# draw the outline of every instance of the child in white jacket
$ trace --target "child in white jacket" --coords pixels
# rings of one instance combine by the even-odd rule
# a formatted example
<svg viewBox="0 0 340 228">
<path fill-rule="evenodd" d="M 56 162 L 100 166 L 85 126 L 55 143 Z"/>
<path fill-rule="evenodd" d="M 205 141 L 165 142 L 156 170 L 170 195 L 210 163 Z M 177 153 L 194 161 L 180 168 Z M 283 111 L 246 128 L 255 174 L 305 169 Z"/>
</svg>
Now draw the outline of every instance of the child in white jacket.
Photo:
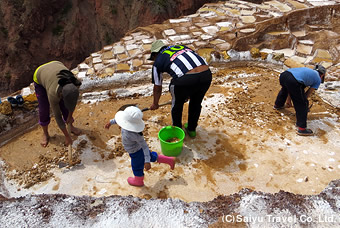
<svg viewBox="0 0 340 228">
<path fill-rule="evenodd" d="M 105 125 L 105 129 L 109 129 L 112 124 L 117 124 L 121 127 L 122 143 L 125 149 L 129 154 L 131 158 L 131 164 L 134 177 L 129 177 L 127 180 L 130 185 L 137 186 L 144 186 L 144 174 L 143 169 L 148 170 L 151 168 L 150 162 L 158 161 L 160 163 L 165 163 L 170 165 L 171 169 L 174 169 L 175 165 L 175 157 L 169 157 L 159 154 L 150 151 L 142 133 L 144 129 L 145 125 L 144 121 L 142 120 L 143 114 L 141 110 L 135 106 L 129 106 L 123 111 L 118 111 L 113 119 Z"/>
</svg>

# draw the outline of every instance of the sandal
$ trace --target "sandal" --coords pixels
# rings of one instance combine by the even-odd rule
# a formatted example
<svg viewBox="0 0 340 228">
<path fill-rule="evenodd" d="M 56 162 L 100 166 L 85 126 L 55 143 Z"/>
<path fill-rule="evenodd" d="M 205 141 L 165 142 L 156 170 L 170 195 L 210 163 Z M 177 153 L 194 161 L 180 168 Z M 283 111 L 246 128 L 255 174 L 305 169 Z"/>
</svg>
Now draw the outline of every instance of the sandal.
<svg viewBox="0 0 340 228">
<path fill-rule="evenodd" d="M 12 107 L 16 107 L 18 105 L 18 101 L 13 97 L 8 97 L 7 99 L 9 103 L 10 103 Z"/>
<path fill-rule="evenodd" d="M 24 103 L 24 99 L 23 99 L 22 95 L 17 95 L 16 98 L 18 106 L 18 107 L 22 107 Z"/>
</svg>

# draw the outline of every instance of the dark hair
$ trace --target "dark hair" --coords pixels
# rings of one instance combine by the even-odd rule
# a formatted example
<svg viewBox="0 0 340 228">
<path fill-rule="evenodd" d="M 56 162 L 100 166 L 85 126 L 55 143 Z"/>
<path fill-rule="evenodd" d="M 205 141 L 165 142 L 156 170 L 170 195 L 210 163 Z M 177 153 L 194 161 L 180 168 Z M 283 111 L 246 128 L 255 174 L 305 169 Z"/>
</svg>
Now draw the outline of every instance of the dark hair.
<svg viewBox="0 0 340 228">
<path fill-rule="evenodd" d="M 58 73 L 58 77 L 59 79 L 58 84 L 63 87 L 64 86 L 71 83 L 78 87 L 82 84 L 74 75 L 71 71 L 67 70 L 62 70 Z"/>
<path fill-rule="evenodd" d="M 322 75 L 326 73 L 326 71 L 325 67 L 324 67 L 321 65 L 317 64 L 314 68 L 314 70 L 318 71 L 319 74 Z"/>
</svg>

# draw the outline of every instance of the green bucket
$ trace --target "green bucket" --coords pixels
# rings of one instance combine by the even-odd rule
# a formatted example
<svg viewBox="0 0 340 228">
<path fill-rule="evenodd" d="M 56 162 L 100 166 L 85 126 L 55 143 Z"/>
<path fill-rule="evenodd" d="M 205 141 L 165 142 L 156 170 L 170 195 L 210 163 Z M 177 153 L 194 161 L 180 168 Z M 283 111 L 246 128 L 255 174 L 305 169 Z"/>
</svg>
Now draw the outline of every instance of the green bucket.
<svg viewBox="0 0 340 228">
<path fill-rule="evenodd" d="M 185 137 L 185 133 L 184 132 L 181 128 L 173 126 L 166 126 L 161 129 L 158 134 L 158 137 L 160 141 L 161 149 L 162 153 L 166 156 L 170 156 L 175 157 L 181 154 L 182 149 L 183 145 L 183 141 Z M 178 140 L 171 142 L 172 140 L 177 138 Z"/>
</svg>

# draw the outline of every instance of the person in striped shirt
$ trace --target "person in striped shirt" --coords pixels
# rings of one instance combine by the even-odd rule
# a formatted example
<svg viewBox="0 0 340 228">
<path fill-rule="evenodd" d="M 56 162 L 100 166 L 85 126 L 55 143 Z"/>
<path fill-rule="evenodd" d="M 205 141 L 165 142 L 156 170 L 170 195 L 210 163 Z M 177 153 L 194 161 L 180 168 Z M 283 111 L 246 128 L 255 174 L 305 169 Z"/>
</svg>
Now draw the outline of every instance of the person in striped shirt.
<svg viewBox="0 0 340 228">
<path fill-rule="evenodd" d="M 201 104 L 203 99 L 211 84 L 212 78 L 212 74 L 206 61 L 191 49 L 184 45 L 179 45 L 179 44 L 167 46 L 162 40 L 157 40 L 152 43 L 150 60 L 154 61 L 152 69 L 153 97 L 153 102 L 149 110 L 155 110 L 159 108 L 159 101 L 162 93 L 163 73 L 166 72 L 172 77 L 169 89 L 172 96 L 172 107 L 171 112 L 173 125 L 182 128 L 182 115 L 184 103 L 189 99 L 188 122 L 183 125 L 188 135 L 192 138 L 196 137 L 196 130 L 202 107 Z"/>
</svg>

